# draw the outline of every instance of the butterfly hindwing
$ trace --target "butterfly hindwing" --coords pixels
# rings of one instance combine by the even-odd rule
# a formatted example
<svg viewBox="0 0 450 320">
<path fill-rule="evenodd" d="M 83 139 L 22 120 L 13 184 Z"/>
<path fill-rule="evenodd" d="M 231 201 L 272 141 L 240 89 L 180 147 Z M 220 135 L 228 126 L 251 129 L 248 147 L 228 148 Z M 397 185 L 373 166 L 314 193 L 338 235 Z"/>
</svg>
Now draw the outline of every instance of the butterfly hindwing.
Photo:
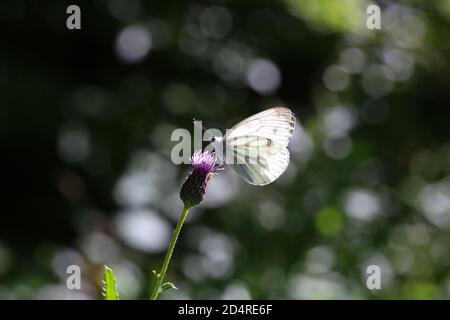
<svg viewBox="0 0 450 320">
<path fill-rule="evenodd" d="M 248 138 L 248 144 L 250 148 L 232 146 L 227 149 L 227 154 L 233 154 L 231 167 L 247 182 L 254 185 L 265 185 L 270 183 L 277 179 L 287 168 L 289 161 L 289 152 L 286 147 L 278 143 L 265 138 L 250 136 L 238 138 L 241 142 Z M 256 152 L 252 152 L 252 145 L 256 148 L 258 148 Z M 268 148 L 260 147 L 268 144 L 272 145 Z M 232 159 L 229 156 L 227 160 Z"/>
</svg>

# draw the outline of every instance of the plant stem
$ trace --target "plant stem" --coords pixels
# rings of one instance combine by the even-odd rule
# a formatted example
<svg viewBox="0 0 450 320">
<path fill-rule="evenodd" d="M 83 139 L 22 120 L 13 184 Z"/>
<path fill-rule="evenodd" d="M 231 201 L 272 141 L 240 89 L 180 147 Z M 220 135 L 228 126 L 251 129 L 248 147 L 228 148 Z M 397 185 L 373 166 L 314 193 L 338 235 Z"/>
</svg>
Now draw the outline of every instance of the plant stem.
<svg viewBox="0 0 450 320">
<path fill-rule="evenodd" d="M 173 251 L 179 235 L 182 227 L 187 215 L 189 210 L 189 206 L 184 206 L 182 212 L 175 229 L 172 234 L 169 246 L 167 250 L 161 270 L 161 272 L 156 275 L 157 279 L 150 298 L 152 300 L 156 300 L 160 292 L 160 288 L 165 276 Z"/>
</svg>

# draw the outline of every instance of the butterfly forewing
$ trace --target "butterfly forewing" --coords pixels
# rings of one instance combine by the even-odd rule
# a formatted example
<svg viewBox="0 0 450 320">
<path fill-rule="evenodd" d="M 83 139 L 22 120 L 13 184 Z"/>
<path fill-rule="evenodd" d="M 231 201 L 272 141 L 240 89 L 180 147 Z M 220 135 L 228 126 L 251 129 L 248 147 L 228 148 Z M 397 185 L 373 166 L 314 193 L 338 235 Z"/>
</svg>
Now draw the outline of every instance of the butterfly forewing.
<svg viewBox="0 0 450 320">
<path fill-rule="evenodd" d="M 225 136 L 225 140 L 243 136 L 258 136 L 267 138 L 275 141 L 287 147 L 287 145 L 293 133 L 295 126 L 295 122 L 296 120 L 294 115 L 288 108 L 282 107 L 276 107 L 261 112 L 243 120 L 230 129 Z"/>
</svg>

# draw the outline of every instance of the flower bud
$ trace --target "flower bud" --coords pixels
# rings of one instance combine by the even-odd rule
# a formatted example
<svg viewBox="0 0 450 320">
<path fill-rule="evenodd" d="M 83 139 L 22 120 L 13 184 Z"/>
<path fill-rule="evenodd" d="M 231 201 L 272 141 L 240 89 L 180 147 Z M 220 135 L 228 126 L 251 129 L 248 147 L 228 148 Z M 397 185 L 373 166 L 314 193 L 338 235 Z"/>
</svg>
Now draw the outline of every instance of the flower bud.
<svg viewBox="0 0 450 320">
<path fill-rule="evenodd" d="M 199 204 L 203 200 L 208 182 L 217 169 L 216 159 L 214 155 L 207 151 L 203 153 L 197 150 L 191 158 L 193 169 L 183 184 L 180 193 L 180 197 L 186 207 L 191 207 Z"/>
</svg>

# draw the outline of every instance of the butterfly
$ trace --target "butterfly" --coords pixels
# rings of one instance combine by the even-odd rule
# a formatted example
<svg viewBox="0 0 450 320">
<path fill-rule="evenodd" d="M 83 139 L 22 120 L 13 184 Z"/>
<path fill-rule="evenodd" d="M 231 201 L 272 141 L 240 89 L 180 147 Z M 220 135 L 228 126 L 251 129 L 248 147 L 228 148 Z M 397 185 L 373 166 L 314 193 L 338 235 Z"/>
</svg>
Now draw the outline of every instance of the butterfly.
<svg viewBox="0 0 450 320">
<path fill-rule="evenodd" d="M 243 120 L 230 129 L 223 138 L 215 136 L 210 140 L 216 151 L 216 154 L 221 154 L 220 158 L 243 178 L 247 182 L 253 185 L 266 185 L 274 181 L 284 173 L 289 163 L 290 154 L 287 148 L 295 128 L 296 118 L 290 109 L 283 107 L 274 107 L 258 113 Z M 218 153 L 217 150 L 222 151 Z"/>
</svg>

